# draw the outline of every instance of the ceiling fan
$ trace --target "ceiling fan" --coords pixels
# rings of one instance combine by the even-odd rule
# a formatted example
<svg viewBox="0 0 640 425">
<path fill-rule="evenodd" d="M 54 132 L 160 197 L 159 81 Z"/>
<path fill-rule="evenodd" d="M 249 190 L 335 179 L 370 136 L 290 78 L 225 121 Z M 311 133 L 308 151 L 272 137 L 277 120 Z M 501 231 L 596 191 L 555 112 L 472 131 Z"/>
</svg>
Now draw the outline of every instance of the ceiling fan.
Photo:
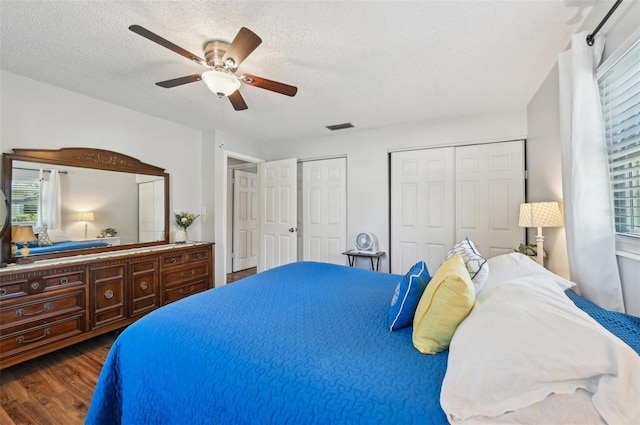
<svg viewBox="0 0 640 425">
<path fill-rule="evenodd" d="M 159 87 L 168 88 L 203 80 L 211 91 L 221 97 L 228 97 L 235 110 L 246 110 L 247 106 L 239 90 L 242 82 L 250 85 L 292 97 L 296 95 L 297 87 L 248 74 L 239 75 L 234 74 L 239 66 L 262 42 L 261 38 L 247 28 L 242 27 L 231 43 L 217 40 L 208 41 L 204 45 L 204 53 L 205 59 L 195 55 L 150 31 L 138 25 L 130 25 L 130 30 L 162 46 L 171 50 L 192 61 L 210 69 L 201 74 L 196 74 L 156 83 Z"/>
</svg>

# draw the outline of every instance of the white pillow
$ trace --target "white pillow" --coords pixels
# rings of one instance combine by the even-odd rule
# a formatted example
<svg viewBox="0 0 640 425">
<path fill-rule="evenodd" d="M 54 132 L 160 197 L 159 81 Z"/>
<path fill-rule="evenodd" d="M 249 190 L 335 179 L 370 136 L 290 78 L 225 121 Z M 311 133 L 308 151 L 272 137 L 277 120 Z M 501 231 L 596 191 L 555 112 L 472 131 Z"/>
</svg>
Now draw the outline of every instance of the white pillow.
<svg viewBox="0 0 640 425">
<path fill-rule="evenodd" d="M 498 283 L 526 276 L 537 276 L 546 277 L 557 284 L 563 291 L 570 288 L 575 287 L 575 283 L 563 278 L 548 270 L 526 255 L 516 252 L 502 255 L 488 259 L 488 264 L 491 270 L 483 288 L 485 290 Z"/>
<path fill-rule="evenodd" d="M 552 394 L 573 394 L 579 388 L 584 388 L 592 394 L 591 400 L 595 408 L 608 424 L 640 424 L 640 358 L 634 350 L 577 307 L 556 284 L 541 276 L 528 276 L 496 284 L 483 290 L 470 314 L 458 327 L 451 341 L 447 368 L 441 390 L 441 404 L 451 424 L 465 419 L 473 422 L 479 416 L 493 417 L 528 407 L 543 400 Z M 558 423 L 552 412 L 547 412 L 547 416 L 540 417 L 537 423 Z"/>
<path fill-rule="evenodd" d="M 71 241 L 71 240 L 62 230 L 56 229 L 51 229 L 47 231 L 49 238 L 52 243 L 67 242 Z"/>
<path fill-rule="evenodd" d="M 453 257 L 456 253 L 460 254 L 463 259 L 475 288 L 477 294 L 482 288 L 489 275 L 489 266 L 486 258 L 481 255 L 476 248 L 473 243 L 469 238 L 465 237 L 462 241 L 452 247 L 445 259 L 445 261 Z"/>
</svg>

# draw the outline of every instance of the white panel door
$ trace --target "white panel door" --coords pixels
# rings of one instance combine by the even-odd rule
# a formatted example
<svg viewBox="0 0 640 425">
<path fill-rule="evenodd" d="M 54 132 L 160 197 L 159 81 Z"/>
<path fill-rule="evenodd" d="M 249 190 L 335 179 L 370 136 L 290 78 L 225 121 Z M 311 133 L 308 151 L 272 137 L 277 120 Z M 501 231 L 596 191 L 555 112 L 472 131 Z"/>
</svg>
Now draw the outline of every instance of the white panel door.
<svg viewBox="0 0 640 425">
<path fill-rule="evenodd" d="M 164 227 L 164 180 L 138 183 L 139 193 L 139 205 L 138 209 L 139 219 L 139 235 L 138 240 L 140 243 L 147 242 L 159 241 L 163 240 L 165 236 Z"/>
<path fill-rule="evenodd" d="M 446 147 L 413 151 L 395 152 L 391 154 L 391 273 L 405 274 L 418 260 L 424 260 L 430 272 L 435 273 L 445 255 L 454 243 L 455 208 L 454 159 L 454 147 Z"/>
<path fill-rule="evenodd" d="M 489 257 L 512 252 L 524 239 L 524 229 L 518 226 L 519 205 L 525 200 L 524 161 L 524 141 L 504 142 L 460 147 L 456 147 L 456 242 L 468 236 L 483 255 Z"/>
<path fill-rule="evenodd" d="M 303 172 L 302 184 L 303 188 L 303 199 L 302 206 L 303 218 L 302 222 L 304 230 L 303 241 L 303 260 L 308 261 L 314 261 L 338 264 L 345 264 L 347 258 L 342 254 L 346 249 L 346 157 L 324 160 L 304 162 L 302 166 Z"/>
<path fill-rule="evenodd" d="M 153 213 L 154 221 L 154 241 L 161 241 L 165 239 L 165 210 L 164 206 L 165 202 L 165 184 L 164 180 L 158 180 L 153 182 L 154 200 L 154 209 Z"/>
<path fill-rule="evenodd" d="M 296 158 L 258 164 L 259 186 L 259 250 L 258 271 L 262 271 L 293 262 L 297 260 L 297 171 Z"/>
<path fill-rule="evenodd" d="M 153 209 L 154 203 L 154 191 L 153 182 L 138 183 L 139 193 L 139 204 L 138 208 L 139 222 L 138 228 L 139 234 L 138 240 L 141 243 L 154 241 L 154 218 L 153 220 L 154 213 Z"/>
<path fill-rule="evenodd" d="M 256 173 L 239 170 L 234 170 L 233 181 L 233 250 L 232 272 L 234 272 L 257 266 L 258 260 L 258 179 Z"/>
</svg>

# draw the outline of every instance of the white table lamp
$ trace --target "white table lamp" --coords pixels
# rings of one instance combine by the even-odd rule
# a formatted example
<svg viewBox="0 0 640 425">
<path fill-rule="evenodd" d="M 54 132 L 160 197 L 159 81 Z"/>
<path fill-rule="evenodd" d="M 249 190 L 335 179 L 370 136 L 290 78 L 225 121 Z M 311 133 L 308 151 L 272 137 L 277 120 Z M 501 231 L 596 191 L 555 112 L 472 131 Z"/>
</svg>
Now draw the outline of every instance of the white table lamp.
<svg viewBox="0 0 640 425">
<path fill-rule="evenodd" d="M 524 203 L 520 205 L 519 224 L 520 227 L 537 227 L 537 233 L 536 237 L 537 247 L 537 262 L 544 267 L 544 255 L 542 227 L 559 227 L 563 226 L 563 220 L 560 211 L 558 202 L 537 202 L 535 203 Z"/>
<path fill-rule="evenodd" d="M 85 227 L 84 238 L 87 239 L 88 231 L 88 222 L 92 222 L 96 220 L 95 219 L 94 212 L 82 212 L 80 216 L 80 221 L 85 223 Z"/>
</svg>

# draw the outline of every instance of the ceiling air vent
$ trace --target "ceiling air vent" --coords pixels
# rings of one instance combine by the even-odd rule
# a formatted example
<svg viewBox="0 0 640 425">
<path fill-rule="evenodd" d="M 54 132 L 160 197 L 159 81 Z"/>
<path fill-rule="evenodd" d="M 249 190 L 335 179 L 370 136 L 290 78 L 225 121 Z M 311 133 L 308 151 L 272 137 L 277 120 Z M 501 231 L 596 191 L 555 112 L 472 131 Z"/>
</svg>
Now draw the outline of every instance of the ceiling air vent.
<svg viewBox="0 0 640 425">
<path fill-rule="evenodd" d="M 326 128 L 332 131 L 341 130 L 349 128 L 354 128 L 354 125 L 351 123 L 341 123 L 343 124 L 339 124 L 326 126 Z"/>
</svg>

